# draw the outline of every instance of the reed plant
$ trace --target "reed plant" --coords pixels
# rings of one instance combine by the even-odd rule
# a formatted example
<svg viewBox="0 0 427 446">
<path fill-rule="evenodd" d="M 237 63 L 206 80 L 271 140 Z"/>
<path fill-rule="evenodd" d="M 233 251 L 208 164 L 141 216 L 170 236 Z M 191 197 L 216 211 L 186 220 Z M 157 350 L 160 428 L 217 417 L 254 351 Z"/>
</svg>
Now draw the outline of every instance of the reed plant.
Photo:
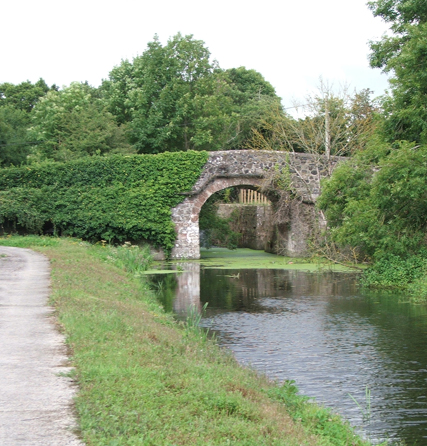
<svg viewBox="0 0 427 446">
<path fill-rule="evenodd" d="M 361 412 L 363 419 L 365 422 L 370 420 L 371 414 L 371 391 L 369 387 L 370 386 L 366 386 L 365 391 L 365 403 L 363 407 L 350 393 L 348 395 L 353 401 L 357 406 Z"/>
</svg>

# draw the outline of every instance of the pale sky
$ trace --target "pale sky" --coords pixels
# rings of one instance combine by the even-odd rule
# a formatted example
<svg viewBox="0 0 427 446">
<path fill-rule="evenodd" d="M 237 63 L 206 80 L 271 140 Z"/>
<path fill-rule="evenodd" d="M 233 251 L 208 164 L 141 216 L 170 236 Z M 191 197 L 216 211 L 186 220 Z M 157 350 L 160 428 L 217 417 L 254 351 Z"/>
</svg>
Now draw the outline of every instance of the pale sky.
<svg viewBox="0 0 427 446">
<path fill-rule="evenodd" d="M 0 27 L 1 54 L 0 59 L 0 83 L 9 82 L 16 84 L 26 80 L 36 82 L 41 76 L 49 84 L 68 85 L 73 81 L 87 81 L 96 87 L 122 59 L 131 59 L 143 52 L 156 32 L 163 43 L 178 32 L 194 35 L 195 39 L 202 40 L 223 69 L 242 66 L 259 71 L 275 88 L 278 95 L 282 97 L 284 106 L 291 106 L 292 98 L 303 101 L 304 97 L 315 89 L 320 77 L 336 85 L 346 83 L 353 89 L 371 88 L 379 96 L 387 86 L 387 77 L 378 70 L 368 68 L 368 41 L 380 38 L 387 28 L 380 18 L 373 17 L 364 0 L 265 0 L 256 2 L 252 0 L 217 0 L 210 2 L 190 0 L 124 0 L 112 2 L 107 0 L 5 0 L 1 6 Z"/>
</svg>

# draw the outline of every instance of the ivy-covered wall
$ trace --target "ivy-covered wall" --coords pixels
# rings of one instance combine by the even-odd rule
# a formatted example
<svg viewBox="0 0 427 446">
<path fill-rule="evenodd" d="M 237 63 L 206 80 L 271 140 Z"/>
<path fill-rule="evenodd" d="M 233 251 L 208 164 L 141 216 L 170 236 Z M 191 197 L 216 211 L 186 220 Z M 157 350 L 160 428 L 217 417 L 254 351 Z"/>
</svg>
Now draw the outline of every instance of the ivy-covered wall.
<svg viewBox="0 0 427 446">
<path fill-rule="evenodd" d="M 17 168 L 0 169 L 0 229 L 7 230 L 15 229 L 30 233 L 39 233 L 51 227 L 57 234 L 74 236 L 88 240 L 104 240 L 118 242 L 129 240 L 147 240 L 169 252 L 173 247 L 176 236 L 170 210 L 184 199 L 182 193 L 190 190 L 198 179 L 208 158 L 208 152 L 187 151 L 149 155 L 98 157 L 87 158 L 65 163 L 55 163 Z"/>
</svg>

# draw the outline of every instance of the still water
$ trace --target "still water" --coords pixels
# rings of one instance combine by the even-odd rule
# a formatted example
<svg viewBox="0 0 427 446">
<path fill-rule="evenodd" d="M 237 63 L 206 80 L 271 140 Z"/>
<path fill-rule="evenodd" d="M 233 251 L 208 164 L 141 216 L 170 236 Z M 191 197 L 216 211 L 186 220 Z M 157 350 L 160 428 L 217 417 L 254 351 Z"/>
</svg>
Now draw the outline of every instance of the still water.
<svg viewBox="0 0 427 446">
<path fill-rule="evenodd" d="M 194 262 L 178 266 L 185 271 L 172 274 L 150 276 L 150 280 L 156 288 L 165 307 L 183 317 L 190 305 L 200 308 L 207 302 L 209 306 L 201 324 L 216 333 L 220 343 L 232 350 L 236 359 L 279 381 L 294 379 L 302 393 L 331 408 L 349 420 L 361 435 L 376 443 L 387 438 L 392 443 L 404 440 L 407 445 L 427 445 L 427 307 L 404 303 L 404 297 L 385 292 L 381 293 L 365 292 L 358 288 L 356 274 L 327 272 L 317 273 L 294 270 L 268 269 L 222 269 L 206 268 Z"/>
</svg>

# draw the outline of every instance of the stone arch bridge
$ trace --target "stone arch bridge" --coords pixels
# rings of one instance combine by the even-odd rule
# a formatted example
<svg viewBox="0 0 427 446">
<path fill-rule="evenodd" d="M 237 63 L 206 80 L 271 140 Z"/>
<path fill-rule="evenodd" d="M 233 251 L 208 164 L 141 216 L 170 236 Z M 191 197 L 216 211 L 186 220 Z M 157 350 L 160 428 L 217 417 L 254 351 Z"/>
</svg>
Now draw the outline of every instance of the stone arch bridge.
<svg viewBox="0 0 427 446">
<path fill-rule="evenodd" d="M 289 172 L 293 187 L 303 203 L 312 208 L 320 192 L 320 180 L 328 176 L 340 158 L 333 158 L 328 161 L 323 156 L 307 154 L 271 151 L 238 150 L 234 151 L 225 151 L 211 152 L 200 177 L 190 192 L 186 193 L 186 198 L 172 210 L 172 217 L 177 233 L 177 238 L 171 255 L 172 259 L 200 259 L 199 220 L 199 214 L 203 205 L 211 195 L 221 190 L 234 186 L 260 187 L 271 169 L 287 170 Z M 302 255 L 300 244 L 292 242 L 303 236 L 305 231 L 295 225 L 293 229 L 291 220 L 290 229 L 287 233 L 288 245 L 287 255 Z"/>
</svg>

